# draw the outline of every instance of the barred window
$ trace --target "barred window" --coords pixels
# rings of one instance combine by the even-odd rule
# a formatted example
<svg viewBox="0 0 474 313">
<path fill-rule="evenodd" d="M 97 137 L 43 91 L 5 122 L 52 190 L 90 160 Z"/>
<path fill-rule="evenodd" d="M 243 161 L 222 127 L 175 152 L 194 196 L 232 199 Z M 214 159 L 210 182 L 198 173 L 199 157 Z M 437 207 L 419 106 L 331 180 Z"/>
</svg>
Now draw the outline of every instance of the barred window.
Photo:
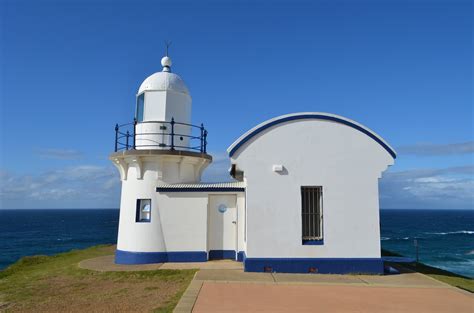
<svg viewBox="0 0 474 313">
<path fill-rule="evenodd" d="M 322 186 L 301 186 L 302 212 L 302 234 L 303 244 L 306 241 L 317 241 L 323 239 L 322 225 Z"/>
</svg>

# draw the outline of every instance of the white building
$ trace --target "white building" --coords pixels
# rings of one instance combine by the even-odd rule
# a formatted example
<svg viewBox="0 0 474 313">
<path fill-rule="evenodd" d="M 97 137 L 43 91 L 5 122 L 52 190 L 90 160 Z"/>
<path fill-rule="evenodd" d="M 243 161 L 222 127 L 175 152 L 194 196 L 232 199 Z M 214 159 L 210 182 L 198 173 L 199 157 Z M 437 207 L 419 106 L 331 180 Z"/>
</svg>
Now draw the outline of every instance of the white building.
<svg viewBox="0 0 474 313">
<path fill-rule="evenodd" d="M 191 126 L 191 98 L 187 87 L 179 76 L 171 72 L 171 60 L 165 56 L 162 60 L 163 70 L 148 77 L 139 88 L 137 96 L 136 122 L 116 127 L 116 151 L 109 157 L 119 170 L 122 182 L 119 229 L 116 256 L 116 262 L 122 264 L 173 262 L 203 262 L 213 259 L 233 259 L 244 262 L 245 271 L 344 273 L 383 273 L 380 244 L 378 181 L 384 171 L 395 162 L 396 152 L 377 134 L 357 122 L 333 114 L 310 112 L 289 114 L 266 121 L 245 133 L 227 149 L 232 164 L 230 172 L 236 182 L 209 184 L 200 183 L 201 174 L 213 159 L 206 151 L 207 132 L 202 125 Z"/>
</svg>

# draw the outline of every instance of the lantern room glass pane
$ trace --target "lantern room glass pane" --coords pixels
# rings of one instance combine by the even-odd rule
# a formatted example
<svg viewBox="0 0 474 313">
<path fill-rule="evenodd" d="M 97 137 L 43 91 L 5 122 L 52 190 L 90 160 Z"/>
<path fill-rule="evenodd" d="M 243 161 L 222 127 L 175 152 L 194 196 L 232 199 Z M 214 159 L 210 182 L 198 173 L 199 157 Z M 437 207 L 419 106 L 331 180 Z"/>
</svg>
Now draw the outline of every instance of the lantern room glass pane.
<svg viewBox="0 0 474 313">
<path fill-rule="evenodd" d="M 144 98 L 145 94 L 143 93 L 137 97 L 137 107 L 136 116 L 137 122 L 142 122 L 144 117 Z"/>
</svg>

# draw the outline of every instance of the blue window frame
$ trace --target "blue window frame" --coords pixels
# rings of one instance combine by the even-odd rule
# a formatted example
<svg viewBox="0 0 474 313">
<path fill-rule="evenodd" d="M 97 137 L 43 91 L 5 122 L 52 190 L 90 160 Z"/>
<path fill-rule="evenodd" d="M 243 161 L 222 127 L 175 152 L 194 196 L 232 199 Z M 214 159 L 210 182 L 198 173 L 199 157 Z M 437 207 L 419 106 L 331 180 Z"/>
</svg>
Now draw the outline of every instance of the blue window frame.
<svg viewBox="0 0 474 313">
<path fill-rule="evenodd" d="M 137 97 L 137 103 L 136 116 L 137 122 L 142 122 L 144 118 L 144 100 L 145 94 L 143 93 Z"/>
<path fill-rule="evenodd" d="M 150 222 L 151 220 L 151 199 L 137 199 L 136 216 L 136 222 Z"/>
</svg>

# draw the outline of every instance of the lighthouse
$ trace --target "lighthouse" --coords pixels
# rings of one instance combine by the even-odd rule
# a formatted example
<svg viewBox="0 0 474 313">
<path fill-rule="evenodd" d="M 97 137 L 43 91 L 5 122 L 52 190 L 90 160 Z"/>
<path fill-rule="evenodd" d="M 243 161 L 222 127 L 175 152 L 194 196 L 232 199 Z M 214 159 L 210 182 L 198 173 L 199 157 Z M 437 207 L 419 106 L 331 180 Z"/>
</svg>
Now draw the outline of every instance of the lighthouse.
<svg viewBox="0 0 474 313">
<path fill-rule="evenodd" d="M 119 171 L 122 184 L 120 207 L 120 216 L 116 259 L 117 263 L 137 263 L 162 262 L 167 260 L 169 249 L 165 236 L 166 232 L 163 228 L 166 215 L 165 203 L 160 203 L 156 189 L 160 184 L 199 183 L 203 171 L 213 159 L 206 151 L 207 141 L 207 132 L 202 124 L 196 125 L 191 124 L 191 112 L 192 100 L 189 90 L 183 80 L 171 70 L 172 62 L 170 57 L 166 56 L 161 59 L 162 70 L 147 77 L 139 87 L 136 97 L 135 115 L 132 122 L 115 126 L 115 151 L 110 155 L 110 159 Z M 178 218 L 186 219 L 186 215 Z"/>
<path fill-rule="evenodd" d="M 161 60 L 162 70 L 146 78 L 137 90 L 134 120 L 129 123 L 115 126 L 115 150 L 109 158 L 119 170 L 122 183 L 119 229 L 115 262 L 121 264 L 136 264 L 174 262 L 205 262 L 209 260 L 226 259 L 243 262 L 243 270 L 251 272 L 330 273 L 384 273 L 384 266 L 380 250 L 378 182 L 386 168 L 394 164 L 396 152 L 382 137 L 363 125 L 348 118 L 329 113 L 308 111 L 277 116 L 261 123 L 244 133 L 227 149 L 233 181 L 210 183 L 201 183 L 201 174 L 213 159 L 207 152 L 207 131 L 202 124 L 194 125 L 191 118 L 192 100 L 189 90 L 183 80 L 173 72 L 171 59 L 167 55 Z M 239 121 L 233 121 L 235 127 L 239 127 Z"/>
</svg>

